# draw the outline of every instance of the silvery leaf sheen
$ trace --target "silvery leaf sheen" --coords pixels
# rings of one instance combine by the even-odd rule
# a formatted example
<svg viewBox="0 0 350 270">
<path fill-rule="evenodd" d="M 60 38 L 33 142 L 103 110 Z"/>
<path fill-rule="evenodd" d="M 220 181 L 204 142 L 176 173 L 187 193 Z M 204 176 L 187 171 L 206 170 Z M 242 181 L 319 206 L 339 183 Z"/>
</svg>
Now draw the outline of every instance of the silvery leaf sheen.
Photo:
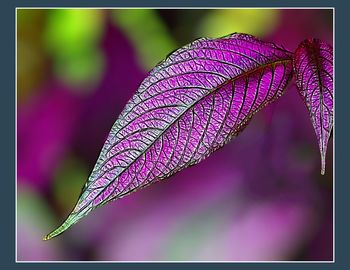
<svg viewBox="0 0 350 270">
<path fill-rule="evenodd" d="M 217 39 L 201 38 L 175 51 L 155 67 L 144 80 L 134 95 L 128 102 L 114 124 L 102 149 L 95 166 L 84 187 L 76 205 L 64 223 L 43 239 L 48 240 L 63 232 L 93 210 L 109 202 L 120 198 L 158 181 L 166 179 L 177 172 L 199 162 L 216 150 L 222 147 L 242 131 L 254 114 L 282 95 L 293 74 L 293 53 L 271 43 L 260 40 L 250 35 L 236 33 Z"/>
</svg>

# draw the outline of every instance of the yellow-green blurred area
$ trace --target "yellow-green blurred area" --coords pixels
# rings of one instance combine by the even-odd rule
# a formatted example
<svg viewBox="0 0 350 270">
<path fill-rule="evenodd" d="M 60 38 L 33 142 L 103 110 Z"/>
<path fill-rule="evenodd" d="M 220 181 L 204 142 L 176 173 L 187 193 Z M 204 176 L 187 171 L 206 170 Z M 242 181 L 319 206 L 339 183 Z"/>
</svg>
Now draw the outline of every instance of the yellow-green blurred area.
<svg viewBox="0 0 350 270">
<path fill-rule="evenodd" d="M 18 87 L 19 98 L 39 86 L 41 78 L 42 81 L 47 76 L 50 70 L 56 78 L 74 88 L 82 88 L 89 89 L 98 82 L 102 74 L 104 65 L 103 55 L 99 47 L 100 40 L 103 33 L 105 17 L 102 10 L 74 9 L 46 10 L 25 10 L 19 9 L 17 14 L 18 22 L 18 59 L 18 74 L 19 82 L 30 82 L 23 84 L 19 84 Z"/>
<path fill-rule="evenodd" d="M 241 32 L 248 33 L 262 37 L 270 33 L 278 26 L 280 10 L 248 9 L 189 10 L 120 9 L 116 10 L 77 9 L 18 9 L 17 14 L 18 62 L 18 97 L 20 101 L 32 92 L 38 91 L 39 85 L 52 76 L 63 83 L 68 85 L 73 91 L 91 91 L 102 78 L 105 66 L 104 54 L 100 46 L 107 22 L 111 22 L 125 34 L 134 47 L 140 67 L 146 70 L 150 69 L 165 57 L 168 53 L 198 37 L 218 37 L 235 32 Z M 169 22 L 163 17 L 172 12 L 176 16 Z"/>
<path fill-rule="evenodd" d="M 72 209 L 95 163 L 108 132 L 129 99 L 152 68 L 176 49 L 201 37 L 217 38 L 235 32 L 247 33 L 282 45 L 292 51 L 304 38 L 315 37 L 332 43 L 332 10 L 302 9 L 67 9 L 17 9 L 17 253 L 19 261 L 84 260 L 131 261 L 190 260 L 330 260 L 332 255 L 332 149 L 331 142 L 327 162 L 326 176 L 319 177 L 319 155 L 315 137 L 307 112 L 293 87 L 288 88 L 285 95 L 273 105 L 258 113 L 248 127 L 236 139 L 204 161 L 175 175 L 163 183 L 154 184 L 97 210 L 60 236 L 44 243 L 42 237 L 57 226 Z"/>
</svg>

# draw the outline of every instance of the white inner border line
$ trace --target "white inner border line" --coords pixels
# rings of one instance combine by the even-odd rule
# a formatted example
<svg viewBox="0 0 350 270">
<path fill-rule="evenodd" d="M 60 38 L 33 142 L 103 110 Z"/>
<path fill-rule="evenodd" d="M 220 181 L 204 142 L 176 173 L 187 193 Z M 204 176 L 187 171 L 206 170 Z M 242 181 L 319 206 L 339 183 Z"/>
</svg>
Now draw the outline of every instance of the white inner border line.
<svg viewBox="0 0 350 270">
<path fill-rule="evenodd" d="M 260 7 L 200 7 L 196 6 L 192 7 L 27 7 L 24 6 L 15 8 L 15 137 L 15 193 L 15 238 L 15 253 L 16 263 L 94 263 L 160 263 L 334 263 L 335 261 L 335 131 L 336 127 L 335 106 L 335 55 L 335 7 Z M 116 9 L 187 9 L 277 9 L 281 10 L 286 9 L 315 9 L 319 10 L 325 9 L 329 9 L 333 10 L 333 84 L 334 88 L 333 95 L 333 109 L 334 107 L 333 116 L 333 134 L 332 138 L 333 144 L 333 199 L 333 261 L 18 261 L 17 256 L 17 188 L 17 10 L 20 9 L 105 9 L 109 10 Z"/>
</svg>

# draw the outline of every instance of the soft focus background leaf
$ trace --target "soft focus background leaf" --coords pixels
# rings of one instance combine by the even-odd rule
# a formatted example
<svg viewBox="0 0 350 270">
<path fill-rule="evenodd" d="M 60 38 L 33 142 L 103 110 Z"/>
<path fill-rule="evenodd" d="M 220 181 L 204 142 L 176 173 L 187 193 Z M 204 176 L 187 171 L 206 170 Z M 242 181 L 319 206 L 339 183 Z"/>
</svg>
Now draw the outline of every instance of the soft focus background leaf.
<svg viewBox="0 0 350 270">
<path fill-rule="evenodd" d="M 89 90 L 97 84 L 102 74 L 104 62 L 103 55 L 98 46 L 100 40 L 103 33 L 104 19 L 103 10 L 85 9 L 54 9 L 47 11 L 47 20 L 44 31 L 43 36 L 45 44 L 45 48 L 54 60 L 53 67 L 60 80 L 77 88 Z"/>
<path fill-rule="evenodd" d="M 167 182 L 155 185 L 97 210 L 61 237 L 48 242 L 41 241 L 42 235 L 66 217 L 72 206 L 62 205 L 62 198 L 74 196 L 95 163 L 99 152 L 115 119 L 147 73 L 139 57 L 142 43 L 135 43 L 137 29 L 125 31 L 125 27 L 114 20 L 115 12 L 129 12 L 129 10 L 103 10 L 100 14 L 98 26 L 84 29 L 94 37 L 89 46 L 102 55 L 104 64 L 94 66 L 96 74 L 102 74 L 92 84 L 87 76 L 75 83 L 62 78 L 57 68 L 59 59 L 53 54 L 46 40 L 52 13 L 47 10 L 17 10 L 18 27 L 17 122 L 18 134 L 17 163 L 18 207 L 30 188 L 31 197 L 38 198 L 39 208 L 31 206 L 24 211 L 30 215 L 17 214 L 17 260 L 191 260 L 195 259 L 234 260 L 332 260 L 332 199 L 332 174 L 333 144 L 329 143 L 326 174 L 322 178 L 319 172 L 319 154 L 307 111 L 293 86 L 276 102 L 257 115 L 243 133 L 227 146 L 199 164 L 180 173 Z M 244 9 L 231 11 L 242 16 L 229 16 L 211 33 L 202 26 L 213 14 L 220 14 L 221 10 L 171 10 L 163 9 L 152 11 L 140 11 L 150 14 L 161 24 L 165 37 L 173 39 L 175 48 L 203 36 L 217 36 L 243 30 L 237 25 L 247 25 L 252 31 L 265 22 L 252 19 Z M 274 9 L 264 17 L 267 21 L 273 12 L 273 23 L 267 22 L 260 32 L 252 33 L 266 40 L 271 40 L 293 51 L 304 38 L 316 37 L 332 44 L 332 14 L 330 10 Z M 71 177 L 72 190 L 60 188 L 57 184 L 59 175 Z M 145 50 L 152 64 L 161 61 L 169 52 L 158 54 L 151 50 Z M 30 233 L 31 237 L 24 237 L 32 226 L 30 222 L 32 216 L 40 221 L 40 232 Z M 198 248 L 190 254 L 183 254 L 189 247 Z M 68 14 L 60 19 L 61 25 L 70 18 Z M 147 29 L 147 23 L 141 24 L 137 27 Z M 198 239 L 203 237 L 202 245 L 198 247 Z M 220 30 L 231 25 L 225 34 Z M 78 54 L 84 54 L 83 43 Z"/>
<path fill-rule="evenodd" d="M 219 9 L 213 11 L 203 18 L 198 27 L 198 31 L 201 36 L 205 36 L 214 37 L 218 35 L 221 36 L 226 35 L 233 32 L 248 33 L 252 35 L 260 37 L 265 36 L 274 31 L 280 16 L 279 10 L 271 9 Z"/>
<path fill-rule="evenodd" d="M 113 22 L 118 26 L 129 39 L 131 41 L 137 52 L 137 57 L 141 67 L 147 70 L 149 70 L 155 66 L 159 61 L 159 59 L 163 59 L 170 52 L 178 48 L 177 42 L 171 35 L 159 15 L 158 10 L 147 9 L 149 10 L 135 9 L 129 10 L 112 10 L 112 16 Z"/>
</svg>

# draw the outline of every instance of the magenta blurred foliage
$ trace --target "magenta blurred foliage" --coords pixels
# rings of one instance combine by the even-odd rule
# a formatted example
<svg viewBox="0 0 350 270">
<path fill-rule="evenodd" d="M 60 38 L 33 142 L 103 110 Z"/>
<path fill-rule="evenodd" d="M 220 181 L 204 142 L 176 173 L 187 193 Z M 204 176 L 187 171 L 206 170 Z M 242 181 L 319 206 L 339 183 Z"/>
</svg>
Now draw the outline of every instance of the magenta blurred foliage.
<svg viewBox="0 0 350 270">
<path fill-rule="evenodd" d="M 139 67 L 136 62 L 134 51 L 128 41 L 118 29 L 109 23 L 106 26 L 104 37 L 101 43 L 101 47 L 105 54 L 106 66 L 104 75 L 100 83 L 90 96 L 87 97 L 81 110 L 81 116 L 78 122 L 79 124 L 73 145 L 76 152 L 89 162 L 91 168 L 96 161 L 97 157 L 110 130 L 112 125 L 130 97 L 146 75 Z M 94 130 L 87 134 L 86 130 Z"/>
<path fill-rule="evenodd" d="M 42 89 L 37 96 L 33 96 L 26 104 L 22 104 L 18 108 L 18 128 L 17 132 L 18 140 L 18 179 L 19 183 L 27 181 L 30 185 L 43 191 L 47 190 L 52 183 L 52 176 L 56 167 L 67 153 L 65 152 L 70 148 L 66 147 L 71 144 L 81 107 L 82 102 L 67 89 L 56 82 L 50 82 Z"/>
<path fill-rule="evenodd" d="M 287 10 L 281 10 L 281 20 L 277 28 L 274 32 L 267 36 L 266 35 L 266 39 L 272 40 L 278 44 L 282 44 L 287 49 L 293 51 L 296 49 L 300 42 L 308 38 L 317 38 L 327 42 L 332 45 L 333 43 L 333 31 L 331 21 L 332 23 L 332 18 L 331 14 L 329 10 L 298 9 L 289 9 Z"/>
<path fill-rule="evenodd" d="M 256 115 L 250 125 L 231 143 L 202 162 L 177 174 L 164 182 L 156 184 L 99 209 L 64 234 L 60 238 L 44 243 L 57 246 L 62 254 L 56 259 L 75 260 L 197 260 L 332 260 L 332 186 L 333 144 L 329 143 L 325 176 L 320 175 L 318 147 L 308 114 L 294 86 L 290 86 L 279 100 Z M 67 155 L 73 155 L 87 163 L 92 168 L 113 123 L 146 74 L 137 63 L 134 49 L 129 41 L 115 26 L 108 21 L 101 45 L 106 61 L 105 72 L 101 81 L 90 95 L 80 95 L 53 79 L 46 82 L 36 94 L 18 105 L 18 148 L 17 165 L 19 186 L 30 186 L 42 196 L 56 216 L 56 225 L 63 220 L 71 209 L 58 209 L 52 197 L 54 175 L 59 165 Z M 263 39 L 274 41 L 292 50 L 305 38 L 312 36 L 332 42 L 332 26 L 324 23 L 330 20 L 323 10 L 283 10 L 278 28 Z M 25 232 L 19 231 L 17 249 L 22 250 Z M 209 234 L 193 235 L 206 224 Z M 47 228 L 43 235 L 53 228 Z M 32 260 L 39 259 L 33 255 Z"/>
</svg>

